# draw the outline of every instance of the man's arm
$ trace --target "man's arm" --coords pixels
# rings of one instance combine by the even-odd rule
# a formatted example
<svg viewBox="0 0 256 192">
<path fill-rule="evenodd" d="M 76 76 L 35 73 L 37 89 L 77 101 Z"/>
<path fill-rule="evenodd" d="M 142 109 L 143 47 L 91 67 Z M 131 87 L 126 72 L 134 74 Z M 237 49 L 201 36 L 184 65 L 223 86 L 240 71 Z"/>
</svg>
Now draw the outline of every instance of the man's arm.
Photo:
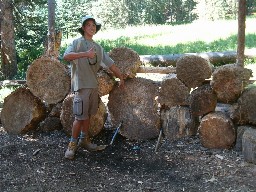
<svg viewBox="0 0 256 192">
<path fill-rule="evenodd" d="M 112 66 L 108 68 L 113 72 L 113 73 L 116 77 L 120 79 L 119 86 L 121 89 L 124 89 L 124 80 L 123 76 L 118 67 L 114 64 L 112 65 L 110 65 Z"/>
<path fill-rule="evenodd" d="M 95 52 L 93 48 L 91 48 L 91 49 L 85 52 L 81 52 L 75 53 L 77 52 L 71 52 L 64 55 L 63 59 L 67 61 L 71 61 L 77 59 L 85 57 L 92 58 L 96 57 L 95 56 Z"/>
</svg>

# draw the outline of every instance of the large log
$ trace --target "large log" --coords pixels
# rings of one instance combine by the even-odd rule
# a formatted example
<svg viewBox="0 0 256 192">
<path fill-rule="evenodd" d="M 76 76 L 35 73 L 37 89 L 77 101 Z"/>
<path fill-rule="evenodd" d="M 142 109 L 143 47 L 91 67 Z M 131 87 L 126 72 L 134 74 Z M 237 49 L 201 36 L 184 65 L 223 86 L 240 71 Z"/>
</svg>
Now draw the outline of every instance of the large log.
<svg viewBox="0 0 256 192">
<path fill-rule="evenodd" d="M 178 105 L 188 105 L 188 99 L 190 90 L 191 89 L 186 86 L 177 78 L 176 74 L 170 74 L 164 78 L 161 84 L 161 88 L 159 94 L 159 103 L 164 107 L 170 107 Z"/>
<path fill-rule="evenodd" d="M 219 112 L 211 112 L 203 117 L 199 126 L 199 134 L 200 140 L 202 145 L 207 148 L 224 149 L 230 149 L 234 145 L 236 137 L 236 133 L 235 130 L 234 125 L 231 119 L 223 113 Z"/>
<path fill-rule="evenodd" d="M 256 87 L 250 87 L 246 89 L 245 89 L 242 94 L 238 100 L 236 104 L 234 104 L 231 113 L 231 117 L 234 122 L 241 125 L 247 124 L 251 124 L 256 125 Z"/>
<path fill-rule="evenodd" d="M 140 55 L 140 59 L 143 65 L 147 65 L 158 66 L 162 67 L 171 66 L 175 67 L 178 60 L 182 57 L 186 55 L 192 55 L 199 56 L 207 60 L 214 65 L 228 64 L 235 63 L 236 63 L 237 56 L 237 52 L 235 51 L 226 51 L 224 52 L 216 52 L 196 53 L 192 53 L 176 54 L 156 55 Z M 250 58 L 252 59 L 256 57 L 256 52 L 255 48 L 253 49 L 249 49 L 245 51 L 245 58 Z"/>
<path fill-rule="evenodd" d="M 239 97 L 247 84 L 248 84 L 249 80 L 252 75 L 252 73 L 250 69 L 243 68 L 238 66 L 235 64 L 228 64 L 217 68 L 213 73 L 212 75 L 212 79 L 210 83 L 214 91 L 217 95 L 218 100 L 219 102 L 228 103 L 232 103 L 236 102 Z"/>
<path fill-rule="evenodd" d="M 113 59 L 115 63 L 123 74 L 125 74 L 126 77 L 130 78 L 134 78 L 136 75 L 136 73 L 141 64 L 140 58 L 137 52 L 129 48 L 123 47 L 118 47 L 120 48 L 116 48 L 112 49 L 109 53 L 109 56 Z"/>
<path fill-rule="evenodd" d="M 123 120 L 123 125 L 120 130 L 120 134 L 127 138 L 131 140 L 143 140 L 155 138 L 157 137 L 159 132 L 160 126 L 160 114 L 158 113 L 159 109 L 158 103 L 156 99 L 158 90 L 158 86 L 152 80 L 140 78 L 135 78 L 126 80 L 125 90 L 122 90 L 116 86 L 112 90 L 109 95 L 109 99 L 108 106 L 110 118 L 112 123 L 115 127 Z"/>
<path fill-rule="evenodd" d="M 70 136 L 72 132 L 72 128 L 73 122 L 75 118 L 73 114 L 73 102 L 74 94 L 71 93 L 67 95 L 63 102 L 61 113 L 60 117 L 62 126 L 65 133 Z M 96 115 L 90 117 L 90 121 L 89 136 L 92 137 L 93 137 L 100 133 L 104 126 L 104 125 L 106 118 L 106 108 L 102 101 L 100 101 L 98 110 Z"/>
<path fill-rule="evenodd" d="M 210 63 L 206 60 L 201 57 L 193 55 L 188 55 L 190 56 L 184 56 L 180 58 L 177 62 L 176 70 L 177 76 L 177 78 L 181 80 L 187 87 L 191 88 L 195 88 L 201 86 L 205 80 L 211 77 L 212 71 L 212 67 Z"/>
<path fill-rule="evenodd" d="M 198 128 L 198 118 L 194 117 L 191 113 L 189 107 L 179 106 L 175 106 L 177 107 L 171 107 L 170 109 L 161 111 L 161 116 L 163 132 L 166 138 L 172 141 L 179 139 L 184 137 L 196 135 Z"/>
<path fill-rule="evenodd" d="M 27 73 L 26 80 L 27 78 L 27 84 L 31 92 L 42 100 L 49 104 L 52 104 L 57 103 L 63 100 L 70 90 L 70 77 L 68 76 L 68 72 L 66 67 L 56 59 L 52 57 L 44 56 L 42 56 L 34 61 L 29 67 Z"/>
<path fill-rule="evenodd" d="M 256 164 L 256 129 L 251 128 L 247 128 L 249 129 L 246 129 L 243 135 L 242 140 L 242 150 L 244 157 L 245 161 L 247 162 Z"/>
<path fill-rule="evenodd" d="M 107 95 L 113 88 L 115 83 L 115 79 L 105 71 L 103 70 L 99 70 L 101 71 L 98 71 L 97 75 L 99 95 L 100 97 L 103 96 Z"/>
<path fill-rule="evenodd" d="M 21 87 L 16 90 L 6 97 L 4 100 L 3 108 L 1 112 L 1 121 L 5 130 L 9 133 L 16 134 L 22 134 L 32 130 L 35 130 L 40 121 L 42 121 L 46 116 L 46 110 L 45 106 L 40 99 L 39 99 L 32 94 L 29 89 Z"/>
<path fill-rule="evenodd" d="M 189 103 L 191 111 L 191 113 L 195 116 L 202 116 L 206 114 L 215 110 L 217 103 L 217 97 L 216 95 L 209 84 L 205 84 L 192 91 L 189 97 Z"/>
</svg>

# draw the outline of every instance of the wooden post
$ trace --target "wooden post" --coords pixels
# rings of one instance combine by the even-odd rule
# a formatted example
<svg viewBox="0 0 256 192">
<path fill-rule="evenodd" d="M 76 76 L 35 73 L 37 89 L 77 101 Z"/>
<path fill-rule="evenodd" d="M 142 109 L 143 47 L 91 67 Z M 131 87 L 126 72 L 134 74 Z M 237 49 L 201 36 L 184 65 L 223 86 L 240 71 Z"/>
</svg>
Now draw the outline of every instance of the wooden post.
<svg viewBox="0 0 256 192">
<path fill-rule="evenodd" d="M 246 0 L 239 0 L 238 9 L 238 38 L 237 55 L 237 59 L 236 64 L 241 67 L 244 67 L 244 58 L 245 40 L 245 25 L 246 7 Z"/>
</svg>

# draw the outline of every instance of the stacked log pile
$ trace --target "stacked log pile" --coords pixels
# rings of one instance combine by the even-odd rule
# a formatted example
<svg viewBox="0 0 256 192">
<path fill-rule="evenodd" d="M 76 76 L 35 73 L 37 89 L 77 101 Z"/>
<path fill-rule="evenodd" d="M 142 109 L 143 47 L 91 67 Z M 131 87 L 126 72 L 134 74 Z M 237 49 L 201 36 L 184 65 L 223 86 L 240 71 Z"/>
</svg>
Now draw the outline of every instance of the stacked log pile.
<svg viewBox="0 0 256 192">
<path fill-rule="evenodd" d="M 154 67 L 148 69 L 140 66 L 141 62 L 137 53 L 130 49 L 122 47 L 112 50 L 110 54 L 126 77 L 126 89 L 121 91 L 112 75 L 101 70 L 98 75 L 100 96 L 109 95 L 107 106 L 101 102 L 97 115 L 91 119 L 92 124 L 89 136 L 96 136 L 104 127 L 107 111 L 114 128 L 122 121 L 123 125 L 120 130 L 120 134 L 131 140 L 143 140 L 156 138 L 161 127 L 166 138 L 172 141 L 184 137 L 199 134 L 202 145 L 208 148 L 230 148 L 236 145 L 236 141 L 241 141 L 242 134 L 238 134 L 237 125 L 250 126 L 256 125 L 256 89 L 252 87 L 246 87 L 251 76 L 251 71 L 240 67 L 234 64 L 230 64 L 219 67 L 213 71 L 211 63 L 202 57 L 194 55 L 186 55 L 178 60 L 176 65 L 175 74 L 170 74 L 174 68 Z M 74 117 L 72 111 L 73 96 L 70 92 L 70 78 L 67 74 L 67 68 L 53 58 L 42 57 L 34 62 L 29 68 L 27 76 L 27 88 L 19 89 L 6 98 L 1 116 L 2 121 L 6 130 L 11 133 L 19 134 L 41 125 L 42 129 L 47 130 L 47 125 L 58 128 L 58 117 L 63 129 L 70 136 Z M 136 76 L 137 72 L 158 73 L 168 73 L 160 82 Z M 230 108 L 218 107 L 219 103 Z M 17 105 L 11 111 L 13 103 Z M 16 124 L 12 121 L 15 116 Z"/>
</svg>

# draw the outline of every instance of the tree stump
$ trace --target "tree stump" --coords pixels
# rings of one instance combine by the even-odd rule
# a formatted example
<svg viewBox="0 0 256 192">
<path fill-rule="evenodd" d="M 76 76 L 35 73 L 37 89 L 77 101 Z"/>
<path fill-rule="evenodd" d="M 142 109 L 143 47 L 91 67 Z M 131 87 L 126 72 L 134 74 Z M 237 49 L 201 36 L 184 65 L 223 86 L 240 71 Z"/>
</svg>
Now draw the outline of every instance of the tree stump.
<svg viewBox="0 0 256 192">
<path fill-rule="evenodd" d="M 44 56 L 43 56 L 33 62 L 28 69 L 26 78 L 27 80 L 27 85 L 32 93 L 39 98 L 49 104 L 52 104 L 57 103 L 63 100 L 70 90 L 70 78 L 68 74 L 67 68 L 56 59 L 52 57 Z"/>
<path fill-rule="evenodd" d="M 120 134 L 127 138 L 131 140 L 143 140 L 155 138 L 158 136 L 160 127 L 160 116 L 158 112 L 159 110 L 158 104 L 156 98 L 158 90 L 158 86 L 152 80 L 140 78 L 135 78 L 126 80 L 126 86 L 124 90 L 122 90 L 116 86 L 112 90 L 109 95 L 109 100 L 108 105 L 109 113 L 112 124 L 116 127 L 123 120 L 123 125 L 120 130 Z"/>
<path fill-rule="evenodd" d="M 225 115 L 224 113 L 218 112 L 213 112 L 208 114 L 203 117 L 199 126 L 199 134 L 201 143 L 204 147 L 209 148 L 226 149 L 230 149 L 234 145 L 236 137 L 236 133 L 235 130 L 234 125 L 230 118 Z"/>
<path fill-rule="evenodd" d="M 191 88 L 195 88 L 201 86 L 205 80 L 206 79 L 211 77 L 212 71 L 212 67 L 210 63 L 205 59 L 199 56 L 193 55 L 185 55 L 178 60 L 176 64 L 176 68 L 177 78 L 181 80 L 187 87 Z"/>
<path fill-rule="evenodd" d="M 235 64 L 227 64 L 229 65 L 224 65 L 220 67 L 219 67 L 213 72 L 212 79 L 210 83 L 214 91 L 216 92 L 217 96 L 219 102 L 228 103 L 235 103 L 241 94 L 244 88 L 248 83 L 251 76 L 252 76 L 251 71 L 251 70 L 245 68 L 239 67 Z"/>
<path fill-rule="evenodd" d="M 176 107 L 172 107 L 168 110 L 165 110 L 161 111 L 161 116 L 163 132 L 166 138 L 172 141 L 176 140 L 183 137 L 196 135 L 198 128 L 198 118 L 194 117 L 191 113 L 189 107 L 179 106 L 174 106 Z"/>
<path fill-rule="evenodd" d="M 245 161 L 248 162 L 256 164 L 256 129 L 248 128 L 250 129 L 246 129 L 243 135 L 242 140 L 242 152 L 244 156 Z"/>
<path fill-rule="evenodd" d="M 123 74 L 129 78 L 134 78 L 141 64 L 140 58 L 138 54 L 133 50 L 129 48 L 123 47 L 119 47 L 121 48 L 116 48 L 112 49 L 109 53 L 109 56 L 113 59 L 115 63 Z"/>
<path fill-rule="evenodd" d="M 41 100 L 36 97 L 31 93 L 29 89 L 25 88 L 21 87 L 23 88 L 19 88 L 6 97 L 4 100 L 3 108 L 1 112 L 1 120 L 4 128 L 8 133 L 15 134 L 23 134 L 29 131 L 36 129 L 39 122 L 43 120 L 46 116 L 46 110 L 44 105 L 41 101 Z"/>
<path fill-rule="evenodd" d="M 238 100 L 236 104 L 233 105 L 233 109 L 231 112 L 231 119 L 236 123 L 242 125 L 247 124 L 251 124 L 256 125 L 256 87 L 251 87 L 246 89 L 245 89 L 242 94 Z"/>
<path fill-rule="evenodd" d="M 161 87 L 159 95 L 159 101 L 162 106 L 166 106 L 170 107 L 178 105 L 188 105 L 188 100 L 190 89 L 177 78 L 176 74 L 171 74 L 166 77 L 163 80 L 161 84 Z"/>
<path fill-rule="evenodd" d="M 189 103 L 192 115 L 197 116 L 202 116 L 206 114 L 215 110 L 217 103 L 217 97 L 216 95 L 209 84 L 205 84 L 192 91 L 189 97 Z"/>
<path fill-rule="evenodd" d="M 99 95 L 100 97 L 109 94 L 109 92 L 113 89 L 115 82 L 114 78 L 109 75 L 108 73 L 103 70 L 100 70 L 97 74 L 97 78 L 99 85 L 98 83 Z"/>
<path fill-rule="evenodd" d="M 61 123 L 66 134 L 70 136 L 72 132 L 73 120 L 74 122 L 75 118 L 73 114 L 73 102 L 74 94 L 70 93 L 70 95 L 69 93 L 65 99 L 64 99 L 62 107 L 60 119 L 61 119 Z M 98 110 L 96 115 L 91 117 L 90 120 L 89 136 L 91 137 L 95 136 L 100 133 L 101 130 L 103 129 L 106 118 L 106 108 L 102 101 L 100 101 Z"/>
</svg>

